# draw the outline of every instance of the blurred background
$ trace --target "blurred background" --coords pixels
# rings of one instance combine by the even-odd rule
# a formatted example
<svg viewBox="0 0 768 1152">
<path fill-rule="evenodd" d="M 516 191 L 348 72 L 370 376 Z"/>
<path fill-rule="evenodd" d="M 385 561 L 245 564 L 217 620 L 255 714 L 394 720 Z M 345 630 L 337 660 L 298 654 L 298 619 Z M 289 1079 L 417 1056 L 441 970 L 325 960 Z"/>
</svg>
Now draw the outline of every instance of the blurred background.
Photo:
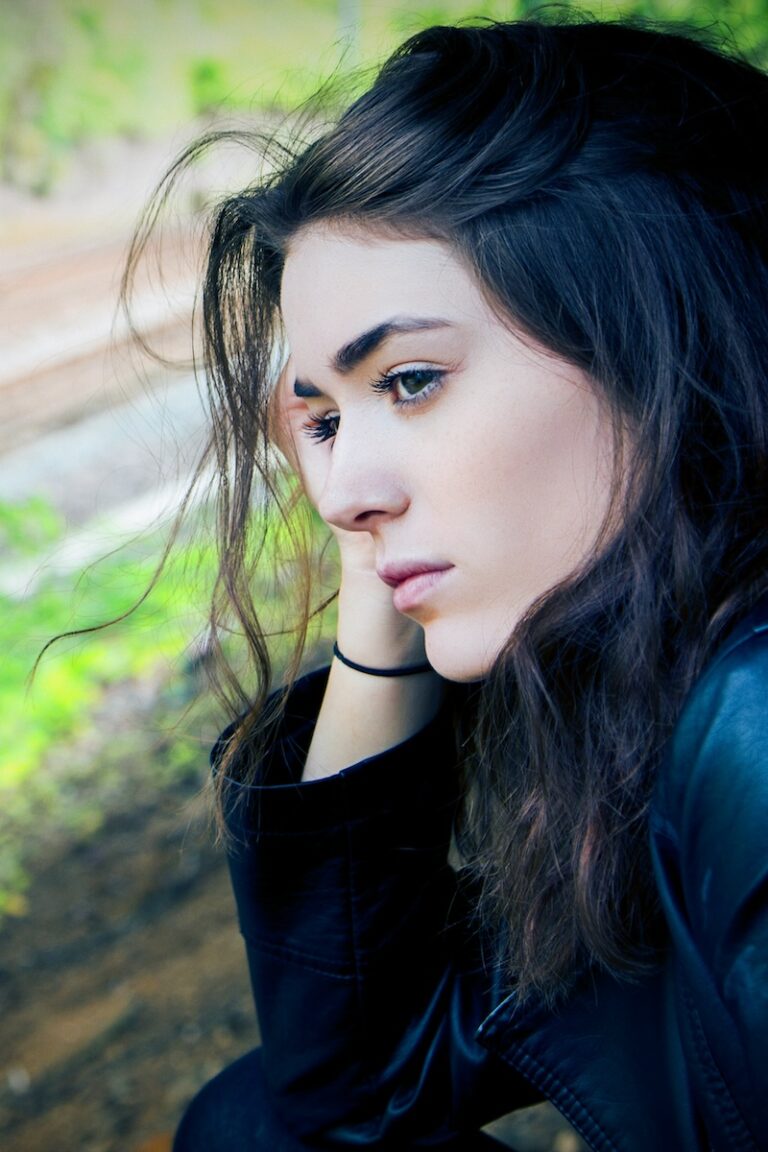
<svg viewBox="0 0 768 1152">
<path fill-rule="evenodd" d="M 534 4 L 333 0 L 0 0 L 0 619 L 0 1146 L 7 1152 L 162 1152 L 185 1103 L 203 1081 L 259 1040 L 221 852 L 214 845 L 203 794 L 209 747 L 224 719 L 205 685 L 202 628 L 212 560 L 203 535 L 184 537 L 157 588 L 127 621 L 86 637 L 64 640 L 44 657 L 32 688 L 27 681 L 34 659 L 51 635 L 92 626 L 127 611 L 148 583 L 203 438 L 204 417 L 193 373 L 185 366 L 206 206 L 256 172 L 255 154 L 227 147 L 193 166 L 175 195 L 163 229 L 162 249 L 137 282 L 133 313 L 153 344 L 179 363 L 174 369 L 145 358 L 117 307 L 118 285 L 131 232 L 155 184 L 186 143 L 212 126 L 267 126 L 302 102 L 329 74 L 372 65 L 419 26 L 471 16 L 514 18 L 536 9 Z M 761 62 L 768 58 L 768 0 L 641 0 L 570 6 L 604 17 L 629 13 L 719 27 L 734 46 Z M 577 1152 L 581 1143 L 550 1109 L 540 1107 L 498 1127 L 523 1152 Z M 192 519 L 206 520 L 202 499 Z M 267 582 L 258 595 L 276 596 Z"/>
</svg>

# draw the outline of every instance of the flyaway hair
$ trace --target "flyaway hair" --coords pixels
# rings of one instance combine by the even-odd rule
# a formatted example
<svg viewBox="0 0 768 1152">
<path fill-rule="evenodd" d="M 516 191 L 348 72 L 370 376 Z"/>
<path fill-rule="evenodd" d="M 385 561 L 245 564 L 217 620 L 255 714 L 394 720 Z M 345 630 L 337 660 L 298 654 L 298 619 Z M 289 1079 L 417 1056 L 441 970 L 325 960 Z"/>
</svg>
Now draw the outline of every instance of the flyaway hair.
<svg viewBox="0 0 768 1152">
<path fill-rule="evenodd" d="M 630 24 L 556 19 L 431 28 L 408 39 L 334 125 L 278 156 L 263 181 L 218 205 L 210 235 L 204 296 L 205 362 L 213 415 L 210 454 L 219 474 L 220 572 L 213 618 L 214 638 L 224 619 L 236 616 L 254 659 L 255 679 L 235 701 L 250 705 L 230 747 L 229 762 L 247 773 L 248 749 L 276 717 L 262 713 L 270 678 L 269 651 L 250 591 L 259 553 L 259 508 L 283 497 L 269 443 L 269 405 L 281 337 L 279 290 L 285 256 L 298 232 L 322 220 L 401 237 L 440 239 L 458 253 L 504 321 L 589 374 L 615 423 L 617 452 L 613 505 L 598 547 L 588 561 L 530 607 L 485 681 L 463 700 L 459 741 L 467 795 L 456 837 L 467 873 L 477 881 L 485 924 L 505 926 L 502 956 L 517 989 L 555 998 L 584 959 L 631 978 L 654 960 L 656 919 L 645 816 L 656 769 L 686 692 L 713 647 L 768 584 L 768 167 L 763 141 L 768 115 L 768 79 L 756 68 L 690 35 Z M 308 589 L 298 627 L 296 670 L 314 597 Z"/>
</svg>

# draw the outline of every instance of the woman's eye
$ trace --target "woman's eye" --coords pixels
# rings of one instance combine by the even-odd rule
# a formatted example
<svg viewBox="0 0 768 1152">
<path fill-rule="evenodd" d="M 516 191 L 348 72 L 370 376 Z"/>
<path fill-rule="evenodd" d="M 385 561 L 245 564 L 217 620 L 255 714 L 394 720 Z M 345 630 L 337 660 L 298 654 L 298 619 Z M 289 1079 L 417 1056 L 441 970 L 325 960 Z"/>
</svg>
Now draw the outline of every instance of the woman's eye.
<svg viewBox="0 0 768 1152">
<path fill-rule="evenodd" d="M 413 367 L 393 371 L 372 382 L 371 386 L 374 391 L 391 395 L 396 405 L 413 406 L 426 399 L 442 385 L 446 372 L 442 369 Z M 336 436 L 340 421 L 340 413 L 335 411 L 324 414 L 309 413 L 301 430 L 314 441 L 321 443 L 331 440 Z"/>
<path fill-rule="evenodd" d="M 337 433 L 340 418 L 338 413 L 332 413 L 325 415 L 319 415 L 310 413 L 307 421 L 303 426 L 304 433 L 317 442 L 324 442 L 334 437 Z"/>
<path fill-rule="evenodd" d="M 410 397 L 421 392 L 433 382 L 436 374 L 434 370 L 420 369 L 414 369 L 399 373 L 394 386 L 396 391 Z"/>
<path fill-rule="evenodd" d="M 413 402 L 431 392 L 441 384 L 445 373 L 440 370 L 432 368 L 407 368 L 391 372 L 374 382 L 373 387 L 375 391 L 392 393 L 398 403 L 403 403 Z"/>
</svg>

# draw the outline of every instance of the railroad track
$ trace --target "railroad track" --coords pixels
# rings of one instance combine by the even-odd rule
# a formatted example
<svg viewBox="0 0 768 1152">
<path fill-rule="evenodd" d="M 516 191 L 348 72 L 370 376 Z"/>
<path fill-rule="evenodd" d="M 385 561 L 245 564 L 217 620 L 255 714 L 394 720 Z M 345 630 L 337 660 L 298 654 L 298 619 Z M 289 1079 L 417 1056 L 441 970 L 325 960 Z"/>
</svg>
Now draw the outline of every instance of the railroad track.
<svg viewBox="0 0 768 1152">
<path fill-rule="evenodd" d="M 178 372 L 143 355 L 125 320 L 115 313 L 127 239 L 120 238 L 32 259 L 0 274 L 0 504 L 22 506 L 32 497 L 42 500 L 58 517 L 64 531 L 53 549 L 39 555 L 18 555 L 0 538 L 0 596 L 23 597 L 32 594 L 45 574 L 75 572 L 105 551 L 105 539 L 123 538 L 141 530 L 178 505 L 205 436 L 206 421 L 192 372 Z M 147 277 L 137 285 L 134 313 L 142 337 L 174 365 L 189 360 L 193 285 L 189 256 L 180 233 L 171 246 L 166 235 L 162 265 L 168 269 L 167 290 L 158 291 Z"/>
<path fill-rule="evenodd" d="M 122 401 L 169 374 L 142 356 L 124 318 L 117 313 L 118 287 L 128 241 L 124 238 L 37 258 L 0 276 L 0 456 Z M 171 361 L 182 361 L 189 356 L 193 280 L 182 234 L 165 240 L 162 257 L 169 271 L 167 284 L 162 290 L 148 282 L 137 287 L 135 315 L 143 335 Z"/>
</svg>

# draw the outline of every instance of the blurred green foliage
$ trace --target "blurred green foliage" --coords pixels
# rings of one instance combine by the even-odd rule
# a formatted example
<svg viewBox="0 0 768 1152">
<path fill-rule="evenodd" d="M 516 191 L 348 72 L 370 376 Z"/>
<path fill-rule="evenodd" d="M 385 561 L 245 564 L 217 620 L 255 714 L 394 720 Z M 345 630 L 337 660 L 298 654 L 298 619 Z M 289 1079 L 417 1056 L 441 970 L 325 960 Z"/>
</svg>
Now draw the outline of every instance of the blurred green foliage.
<svg viewBox="0 0 768 1152">
<path fill-rule="evenodd" d="M 150 793 L 175 788 L 186 778 L 204 779 L 208 747 L 222 721 L 221 710 L 205 689 L 205 612 L 216 568 L 210 532 L 201 522 L 206 510 L 200 509 L 148 597 L 124 620 L 119 620 L 150 585 L 163 547 L 163 531 L 149 531 L 75 575 L 56 572 L 55 556 L 62 537 L 57 516 L 37 498 L 15 506 L 0 503 L 0 573 L 7 588 L 16 565 L 23 578 L 12 594 L 0 592 L 4 658 L 0 662 L 0 915 L 23 912 L 23 893 L 27 880 L 25 865 L 51 836 L 89 836 L 97 832 L 110 806 L 140 788 L 145 799 Z M 292 551 L 284 525 L 276 518 L 269 528 L 261 579 L 253 590 L 268 625 L 278 631 L 295 573 L 290 558 Z M 191 738 L 187 711 L 196 710 L 211 721 L 202 747 Z M 41 661 L 32 685 L 28 680 L 37 655 L 53 636 L 91 627 L 93 633 L 62 638 Z M 286 636 L 271 645 L 277 666 L 287 657 L 290 641 Z M 325 620 L 325 630 L 333 629 L 332 611 Z"/>
<path fill-rule="evenodd" d="M 0 595 L 4 657 L 0 664 L 0 913 L 17 911 L 26 880 L 24 864 L 37 840 L 56 830 L 82 834 L 96 830 L 102 817 L 106 781 L 86 746 L 78 748 L 78 738 L 99 728 L 98 714 L 112 685 L 150 678 L 157 686 L 168 681 L 183 662 L 185 649 L 199 628 L 192 602 L 200 608 L 199 579 L 210 566 L 210 557 L 187 552 L 176 557 L 151 598 L 131 620 L 75 644 L 64 641 L 62 650 L 42 663 L 32 691 L 25 692 L 30 669 L 43 644 L 58 632 L 95 624 L 122 614 L 149 582 L 160 546 L 156 536 L 119 552 L 80 576 L 74 589 L 72 575 L 45 574 L 45 558 L 55 547 L 61 529 L 56 517 L 42 501 L 33 500 L 17 506 L 0 505 L 0 551 L 3 573 L 26 572 L 37 581 L 31 595 Z M 76 788 L 75 782 L 86 767 L 92 778 L 88 787 Z M 67 752 L 57 767 L 55 752 Z"/>
<path fill-rule="evenodd" d="M 135 0 L 129 5 L 106 0 L 2 0 L 0 12 L 0 177 L 43 193 L 55 183 L 72 145 L 115 134 L 143 137 L 161 133 L 221 109 L 292 108 L 311 93 L 331 71 L 377 61 L 404 36 L 428 24 L 470 17 L 516 18 L 540 6 L 527 0 L 445 0 L 441 3 L 405 3 L 401 0 L 284 0 L 279 6 L 268 0 Z M 628 14 L 707 25 L 718 22 L 739 48 L 764 56 L 768 39 L 768 0 L 598 0 L 594 3 L 572 0 L 561 5 L 603 17 Z"/>
</svg>

